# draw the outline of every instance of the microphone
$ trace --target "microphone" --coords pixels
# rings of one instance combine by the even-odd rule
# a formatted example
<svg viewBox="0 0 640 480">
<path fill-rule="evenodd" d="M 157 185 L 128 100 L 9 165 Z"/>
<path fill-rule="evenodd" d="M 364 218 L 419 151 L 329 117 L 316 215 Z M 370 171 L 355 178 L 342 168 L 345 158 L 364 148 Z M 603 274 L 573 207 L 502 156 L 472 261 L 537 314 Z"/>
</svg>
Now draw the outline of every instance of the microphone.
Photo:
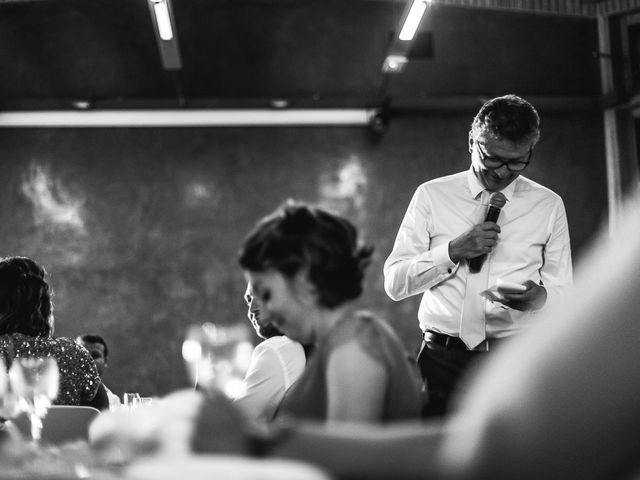
<svg viewBox="0 0 640 480">
<path fill-rule="evenodd" d="M 502 208 L 506 202 L 506 198 L 502 192 L 495 192 L 491 194 L 489 201 L 489 207 L 484 221 L 497 222 Z M 484 254 L 474 258 L 469 261 L 469 269 L 470 273 L 476 273 L 480 271 L 488 254 Z"/>
</svg>

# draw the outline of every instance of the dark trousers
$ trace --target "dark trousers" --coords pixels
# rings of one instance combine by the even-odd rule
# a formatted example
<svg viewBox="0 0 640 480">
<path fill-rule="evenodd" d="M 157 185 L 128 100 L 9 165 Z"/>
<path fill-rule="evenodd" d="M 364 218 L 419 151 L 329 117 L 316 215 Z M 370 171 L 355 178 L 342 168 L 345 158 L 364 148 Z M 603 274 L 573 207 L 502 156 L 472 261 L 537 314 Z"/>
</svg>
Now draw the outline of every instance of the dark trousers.
<svg viewBox="0 0 640 480">
<path fill-rule="evenodd" d="M 422 414 L 423 418 L 445 415 L 451 407 L 450 400 L 456 394 L 460 380 L 470 370 L 475 368 L 488 353 L 484 351 L 471 351 L 438 344 L 424 339 L 417 360 L 428 395 L 427 402 L 423 405 Z"/>
</svg>

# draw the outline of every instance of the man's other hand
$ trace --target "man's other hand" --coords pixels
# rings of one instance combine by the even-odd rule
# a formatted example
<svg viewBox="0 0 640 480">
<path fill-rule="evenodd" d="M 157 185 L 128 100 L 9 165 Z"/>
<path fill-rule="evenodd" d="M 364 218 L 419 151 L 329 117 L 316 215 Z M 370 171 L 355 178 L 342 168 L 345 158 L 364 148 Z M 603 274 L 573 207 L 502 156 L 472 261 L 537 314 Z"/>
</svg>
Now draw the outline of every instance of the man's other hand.
<svg viewBox="0 0 640 480">
<path fill-rule="evenodd" d="M 504 290 L 498 287 L 498 292 L 500 292 L 504 298 L 503 304 L 513 309 L 521 311 L 531 311 L 540 309 L 545 304 L 547 296 L 546 288 L 536 283 L 531 280 L 527 280 L 523 285 L 527 288 L 522 292 L 513 292 L 506 288 Z"/>
</svg>

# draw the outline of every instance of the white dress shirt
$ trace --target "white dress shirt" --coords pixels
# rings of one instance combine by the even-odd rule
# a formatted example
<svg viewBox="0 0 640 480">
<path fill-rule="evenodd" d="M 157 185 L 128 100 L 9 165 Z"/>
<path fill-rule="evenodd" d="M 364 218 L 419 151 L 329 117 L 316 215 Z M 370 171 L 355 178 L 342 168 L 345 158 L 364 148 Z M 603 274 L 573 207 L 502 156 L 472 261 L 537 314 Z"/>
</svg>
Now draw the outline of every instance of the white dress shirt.
<svg viewBox="0 0 640 480">
<path fill-rule="evenodd" d="M 109 402 L 109 409 L 111 410 L 115 410 L 121 405 L 121 401 L 119 397 L 116 395 L 109 389 L 103 383 Z"/>
<path fill-rule="evenodd" d="M 244 379 L 247 390 L 244 396 L 235 402 L 252 417 L 267 420 L 273 419 L 286 393 L 298 379 L 304 370 L 306 359 L 303 347 L 285 336 L 274 336 L 263 341 L 255 347 L 249 368 Z"/>
<path fill-rule="evenodd" d="M 422 293 L 418 316 L 420 327 L 424 332 L 428 329 L 458 337 L 461 312 L 464 301 L 468 264 L 466 260 L 453 264 L 448 254 L 449 242 L 473 226 L 484 221 L 489 195 L 471 169 L 467 171 L 432 180 L 419 186 L 410 203 L 400 228 L 392 251 L 384 265 L 384 285 L 387 293 L 394 301 Z M 520 175 L 501 192 L 508 198 L 497 222 L 501 229 L 496 248 L 487 256 L 489 271 L 488 286 L 494 285 L 498 278 L 521 284 L 528 280 L 543 284 L 547 292 L 547 305 L 557 300 L 572 284 L 572 266 L 568 225 L 562 199 L 549 189 Z M 487 337 L 507 337 L 531 324 L 532 313 L 511 309 L 501 304 L 488 301 L 484 304 Z"/>
</svg>

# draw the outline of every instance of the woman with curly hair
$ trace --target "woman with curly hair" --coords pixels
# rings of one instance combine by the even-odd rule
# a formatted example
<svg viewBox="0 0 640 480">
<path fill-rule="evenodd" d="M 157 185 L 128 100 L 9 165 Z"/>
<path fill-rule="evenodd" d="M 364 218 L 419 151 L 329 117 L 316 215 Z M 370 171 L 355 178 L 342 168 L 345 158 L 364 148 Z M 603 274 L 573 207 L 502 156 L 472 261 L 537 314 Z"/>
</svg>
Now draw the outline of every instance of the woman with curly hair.
<svg viewBox="0 0 640 480">
<path fill-rule="evenodd" d="M 364 271 L 370 261 L 372 248 L 359 244 L 357 230 L 348 220 L 320 208 L 300 203 L 290 202 L 260 221 L 242 244 L 239 261 L 255 294 L 260 300 L 266 319 L 289 337 L 311 349 L 303 375 L 284 398 L 280 411 L 300 418 L 334 421 L 384 422 L 419 417 L 420 403 L 419 375 L 398 337 L 384 321 L 369 313 L 355 310 L 352 303 L 361 294 Z"/>
<path fill-rule="evenodd" d="M 8 368 L 17 357 L 52 357 L 56 359 L 60 374 L 58 396 L 52 403 L 62 405 L 87 405 L 102 409 L 108 408 L 108 400 L 92 358 L 86 349 L 75 343 L 73 339 L 61 337 L 53 338 L 54 322 L 51 289 L 45 278 L 46 273 L 43 267 L 27 257 L 13 256 L 0 259 L 0 357 Z"/>
</svg>

